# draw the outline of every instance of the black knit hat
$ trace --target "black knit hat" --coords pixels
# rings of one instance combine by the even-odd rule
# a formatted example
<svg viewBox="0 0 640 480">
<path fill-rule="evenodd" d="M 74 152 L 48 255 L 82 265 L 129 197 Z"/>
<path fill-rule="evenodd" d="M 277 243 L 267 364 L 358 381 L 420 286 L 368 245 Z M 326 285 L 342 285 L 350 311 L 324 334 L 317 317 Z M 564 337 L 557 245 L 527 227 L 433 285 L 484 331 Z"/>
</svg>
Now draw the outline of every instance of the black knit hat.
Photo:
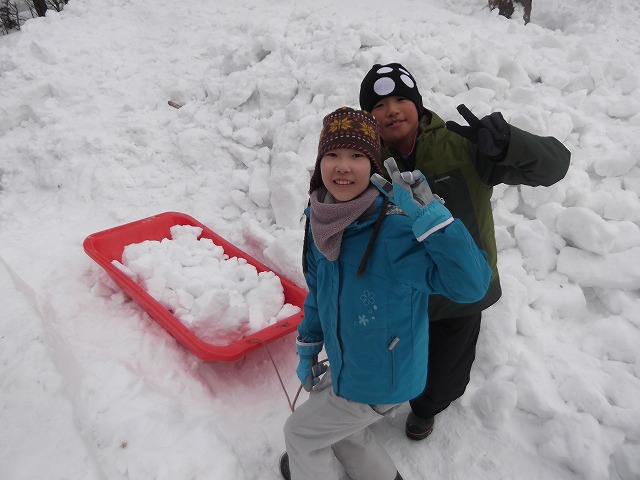
<svg viewBox="0 0 640 480">
<path fill-rule="evenodd" d="M 421 96 L 415 80 L 408 70 L 398 63 L 392 63 L 384 65 L 375 64 L 364 78 L 361 84 L 359 99 L 361 108 L 366 111 L 371 112 L 376 103 L 382 99 L 391 96 L 398 96 L 406 98 L 412 101 L 416 106 L 419 118 L 423 115 L 424 109 Z"/>
<path fill-rule="evenodd" d="M 372 172 L 381 174 L 380 163 L 380 139 L 376 120 L 370 113 L 348 107 L 342 107 L 324 117 L 318 147 L 318 153 L 314 173 L 311 179 L 310 193 L 322 184 L 320 169 L 320 160 L 326 152 L 334 149 L 343 148 L 353 149 L 362 152 L 370 159 L 372 166 Z"/>
</svg>

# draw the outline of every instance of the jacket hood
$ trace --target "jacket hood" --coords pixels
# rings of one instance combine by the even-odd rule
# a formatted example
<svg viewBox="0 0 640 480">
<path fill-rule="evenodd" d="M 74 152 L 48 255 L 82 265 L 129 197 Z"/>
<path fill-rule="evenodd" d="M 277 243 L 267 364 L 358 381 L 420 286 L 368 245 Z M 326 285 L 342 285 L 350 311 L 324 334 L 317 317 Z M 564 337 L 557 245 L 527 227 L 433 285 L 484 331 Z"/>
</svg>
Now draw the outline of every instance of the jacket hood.
<svg viewBox="0 0 640 480">
<path fill-rule="evenodd" d="M 428 110 L 426 110 L 424 115 L 420 119 L 419 126 L 421 133 L 424 133 L 432 130 L 436 130 L 442 128 L 446 128 L 445 122 L 435 113 Z"/>
</svg>

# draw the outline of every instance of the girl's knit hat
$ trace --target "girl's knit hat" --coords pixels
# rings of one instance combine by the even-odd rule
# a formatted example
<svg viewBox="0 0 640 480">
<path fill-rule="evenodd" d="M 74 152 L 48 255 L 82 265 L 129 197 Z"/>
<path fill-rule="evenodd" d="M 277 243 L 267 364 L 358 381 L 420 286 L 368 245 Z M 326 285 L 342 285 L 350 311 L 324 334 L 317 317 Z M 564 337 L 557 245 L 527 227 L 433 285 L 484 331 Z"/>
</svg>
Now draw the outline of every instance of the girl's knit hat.
<svg viewBox="0 0 640 480">
<path fill-rule="evenodd" d="M 359 99 L 361 108 L 366 111 L 371 112 L 376 103 L 382 99 L 391 96 L 398 96 L 406 98 L 415 103 L 419 118 L 424 114 L 423 102 L 415 80 L 408 70 L 398 63 L 391 63 L 385 65 L 375 64 L 364 78 L 361 84 Z"/>
<path fill-rule="evenodd" d="M 380 139 L 376 120 L 370 113 L 348 107 L 342 107 L 324 117 L 318 147 L 318 153 L 314 172 L 312 176 L 309 191 L 312 192 L 322 185 L 320 166 L 320 159 L 330 150 L 342 148 L 352 149 L 362 152 L 371 160 L 372 172 L 381 174 L 380 163 Z"/>
<path fill-rule="evenodd" d="M 344 106 L 338 109 L 324 117 L 322 130 L 320 135 L 317 160 L 320 160 L 325 153 L 333 149 L 344 148 L 354 149 L 363 153 L 378 166 L 380 162 L 380 139 L 376 119 L 369 113 Z"/>
</svg>

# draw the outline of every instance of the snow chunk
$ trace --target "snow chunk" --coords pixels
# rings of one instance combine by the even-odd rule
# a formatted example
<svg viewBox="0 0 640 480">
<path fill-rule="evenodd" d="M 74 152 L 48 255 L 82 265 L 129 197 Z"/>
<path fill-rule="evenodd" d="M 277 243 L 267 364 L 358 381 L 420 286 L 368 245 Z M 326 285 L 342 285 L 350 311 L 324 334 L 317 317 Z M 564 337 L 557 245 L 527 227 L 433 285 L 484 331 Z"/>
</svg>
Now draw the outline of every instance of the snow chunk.
<svg viewBox="0 0 640 480">
<path fill-rule="evenodd" d="M 615 157 L 611 156 L 602 156 L 595 159 L 593 165 L 594 170 L 600 177 L 614 177 L 627 175 L 636 164 L 636 160 L 629 152 L 622 152 Z"/>
<path fill-rule="evenodd" d="M 516 61 L 510 61 L 503 64 L 498 71 L 498 76 L 503 78 L 509 82 L 511 88 L 523 87 L 531 84 L 531 81 L 525 68 L 521 64 Z"/>
<path fill-rule="evenodd" d="M 514 231 L 516 241 L 522 252 L 525 260 L 525 267 L 529 270 L 535 272 L 536 278 L 543 278 L 547 275 L 549 271 L 555 268 L 557 248 L 551 234 L 545 225 L 541 221 L 537 220 L 530 221 L 525 220 L 516 224 Z"/>
<path fill-rule="evenodd" d="M 572 466 L 581 478 L 592 480 L 596 480 L 609 477 L 609 455 L 613 453 L 614 447 L 620 442 L 622 434 L 618 432 L 612 433 L 603 432 L 598 423 L 592 416 L 584 413 L 560 413 L 553 419 L 547 422 L 544 427 L 544 438 L 538 450 L 542 456 Z M 607 448 L 597 448 L 597 446 L 607 445 Z"/>
<path fill-rule="evenodd" d="M 124 247 L 121 265 L 116 261 L 117 266 L 140 284 L 150 295 L 171 312 L 185 325 L 190 328 L 202 339 L 216 345 L 225 345 L 244 335 L 250 334 L 267 327 L 283 316 L 284 302 L 284 291 L 279 278 L 271 271 L 260 272 L 244 258 L 229 257 L 221 246 L 215 245 L 211 239 L 205 238 L 198 239 L 202 232 L 202 228 L 186 225 L 175 225 L 170 228 L 171 239 L 159 241 L 146 241 Z M 290 305 L 285 312 L 291 312 L 300 309 Z"/>
<path fill-rule="evenodd" d="M 557 271 L 564 274 L 582 287 L 599 287 L 626 290 L 635 290 L 640 288 L 640 270 L 638 266 L 640 262 L 640 247 L 635 247 L 624 252 L 599 255 L 567 246 L 559 252 L 557 263 Z"/>
<path fill-rule="evenodd" d="M 627 119 L 634 116 L 640 112 L 640 101 L 637 100 L 631 97 L 623 97 L 608 106 L 607 113 L 610 117 L 618 119 Z"/>
<path fill-rule="evenodd" d="M 617 230 L 606 221 L 589 209 L 581 207 L 570 207 L 559 213 L 557 221 L 557 227 L 558 233 L 564 237 L 570 244 L 579 248 L 598 254 L 605 254 L 612 251 L 615 242 Z"/>
<path fill-rule="evenodd" d="M 640 345 L 640 330 L 623 317 L 615 316 L 606 318 L 600 319 L 593 323 L 592 327 L 583 342 L 583 350 L 597 358 L 604 360 L 615 360 L 626 363 L 633 364 L 640 359 L 640 353 L 637 346 Z"/>
<path fill-rule="evenodd" d="M 474 395 L 471 401 L 472 406 L 487 428 L 497 429 L 508 421 L 517 404 L 518 393 L 516 387 L 512 382 L 504 381 L 493 381 L 482 386 Z"/>
</svg>

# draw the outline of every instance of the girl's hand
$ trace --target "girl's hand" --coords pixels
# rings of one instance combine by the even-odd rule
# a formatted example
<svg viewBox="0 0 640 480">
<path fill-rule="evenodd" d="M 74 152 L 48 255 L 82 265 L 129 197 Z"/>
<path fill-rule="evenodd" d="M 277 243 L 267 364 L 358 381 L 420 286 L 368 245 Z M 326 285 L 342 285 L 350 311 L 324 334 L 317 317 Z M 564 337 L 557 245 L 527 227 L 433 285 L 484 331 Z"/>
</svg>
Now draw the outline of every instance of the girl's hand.
<svg viewBox="0 0 640 480">
<path fill-rule="evenodd" d="M 411 172 L 400 172 L 394 158 L 389 158 L 383 163 L 389 173 L 392 184 L 378 174 L 373 174 L 370 181 L 392 202 L 405 212 L 408 216 L 414 219 L 413 231 L 419 241 L 423 241 L 432 233 L 444 227 L 453 221 L 451 214 L 443 204 L 444 202 L 437 196 L 433 194 L 424 175 L 418 169 Z"/>
<path fill-rule="evenodd" d="M 388 197 L 390 201 L 394 203 L 409 215 L 413 217 L 416 211 L 428 204 L 435 198 L 424 176 L 418 169 L 411 172 L 400 172 L 394 158 L 389 158 L 383 162 L 393 183 L 389 183 L 388 181 L 378 174 L 373 174 L 371 178 L 371 182 Z"/>
</svg>

